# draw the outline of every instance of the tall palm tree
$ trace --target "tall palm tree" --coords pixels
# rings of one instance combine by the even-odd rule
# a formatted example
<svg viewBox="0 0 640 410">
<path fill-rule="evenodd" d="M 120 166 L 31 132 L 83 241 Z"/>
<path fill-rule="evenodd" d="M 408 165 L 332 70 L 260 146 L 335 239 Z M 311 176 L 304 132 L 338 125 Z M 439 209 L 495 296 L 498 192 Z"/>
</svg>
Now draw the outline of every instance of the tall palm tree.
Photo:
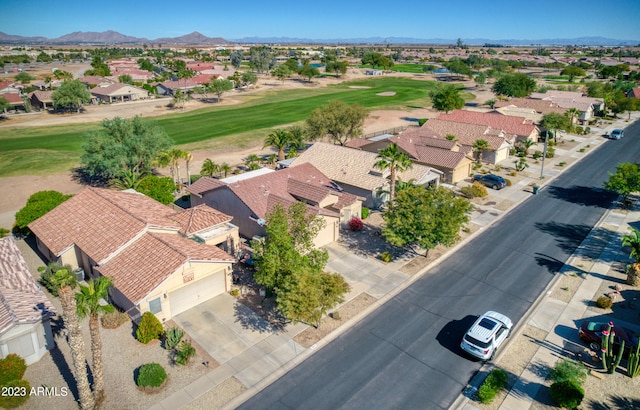
<svg viewBox="0 0 640 410">
<path fill-rule="evenodd" d="M 579 117 L 579 116 L 581 112 L 576 108 L 569 108 L 565 113 L 565 117 L 566 115 L 569 119 L 572 126 L 574 123 L 574 119 Z"/>
<path fill-rule="evenodd" d="M 93 370 L 95 400 L 99 404 L 104 398 L 104 381 L 103 372 L 102 343 L 100 334 L 99 319 L 99 314 L 111 312 L 115 309 L 110 305 L 103 305 L 100 303 L 102 299 L 106 299 L 108 295 L 108 290 L 112 283 L 110 278 L 105 277 L 101 277 L 97 279 L 88 281 L 88 286 L 80 286 L 80 292 L 75 295 L 77 315 L 81 318 L 89 316 L 89 324 L 91 340 L 91 348 L 93 360 L 92 372 Z"/>
<path fill-rule="evenodd" d="M 174 167 L 169 165 L 171 165 L 172 159 L 171 161 L 171 156 L 170 151 L 164 151 L 159 153 L 157 158 L 156 159 L 156 164 L 160 167 L 164 168 L 165 167 L 170 166 L 170 172 L 171 178 L 175 183 Z"/>
<path fill-rule="evenodd" d="M 220 165 L 219 173 L 220 171 L 224 176 L 225 179 L 232 170 L 232 168 L 228 163 L 224 162 Z"/>
<path fill-rule="evenodd" d="M 211 177 L 216 173 L 220 172 L 220 166 L 212 161 L 212 160 L 208 158 L 206 159 L 205 159 L 201 168 L 200 173 L 202 175 L 206 175 L 210 177 Z"/>
<path fill-rule="evenodd" d="M 398 150 L 398 144 L 394 143 L 379 151 L 378 160 L 374 166 L 382 170 L 386 169 L 390 169 L 390 201 L 393 201 L 395 194 L 395 188 L 397 177 L 396 173 L 404 171 L 412 166 L 412 162 L 407 154 Z"/>
<path fill-rule="evenodd" d="M 302 126 L 298 125 L 294 125 L 286 129 L 289 134 L 289 139 L 290 137 L 289 146 L 291 148 L 300 149 L 304 147 L 304 140 L 305 130 Z"/>
<path fill-rule="evenodd" d="M 489 149 L 489 144 L 486 140 L 482 139 L 478 139 L 473 143 L 472 147 L 474 151 L 478 153 L 478 163 L 482 162 L 482 157 L 483 151 Z"/>
<path fill-rule="evenodd" d="M 186 165 L 187 179 L 187 185 L 190 185 L 191 181 L 190 168 L 190 163 L 193 159 L 193 157 L 192 153 L 187 151 L 183 151 L 182 156 L 182 157 L 185 161 Z"/>
<path fill-rule="evenodd" d="M 640 283 L 640 230 L 639 230 L 631 226 L 631 233 L 624 235 L 622 239 L 622 247 L 631 246 L 630 257 L 635 258 L 635 263 L 632 264 L 627 273 L 627 283 L 636 286 Z"/>
<path fill-rule="evenodd" d="M 171 162 L 171 166 L 175 168 L 176 169 L 176 173 L 177 181 L 176 185 L 180 186 L 181 182 L 180 169 L 180 161 L 184 156 L 184 151 L 181 150 L 176 148 L 174 148 L 169 151 L 170 160 Z"/>
<path fill-rule="evenodd" d="M 77 285 L 76 279 L 67 269 L 61 269 L 56 272 L 51 281 L 57 288 L 63 312 L 64 325 L 68 332 L 67 336 L 70 347 L 75 377 L 78 389 L 80 403 L 80 407 L 84 410 L 93 409 L 95 402 L 89 384 L 87 375 L 84 345 L 84 341 L 82 337 L 79 320 L 77 314 L 75 295 L 74 289 Z"/>
<path fill-rule="evenodd" d="M 281 161 L 285 159 L 285 149 L 289 144 L 291 140 L 290 133 L 282 129 L 276 129 L 265 138 L 263 149 L 270 146 L 276 148 L 278 151 L 278 160 Z"/>
</svg>

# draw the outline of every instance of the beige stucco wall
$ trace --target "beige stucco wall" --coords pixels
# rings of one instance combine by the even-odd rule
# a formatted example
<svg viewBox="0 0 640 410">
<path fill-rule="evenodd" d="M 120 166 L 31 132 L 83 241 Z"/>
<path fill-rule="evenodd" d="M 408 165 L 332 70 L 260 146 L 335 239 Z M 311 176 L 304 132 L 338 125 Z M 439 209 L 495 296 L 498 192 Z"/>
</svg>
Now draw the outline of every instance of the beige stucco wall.
<svg viewBox="0 0 640 410">
<path fill-rule="evenodd" d="M 192 284 L 197 281 L 213 275 L 224 275 L 225 279 L 225 291 L 229 291 L 231 287 L 232 264 L 229 262 L 190 262 L 181 267 L 163 283 L 151 292 L 139 303 L 140 309 L 140 314 L 149 311 L 149 302 L 159 297 L 161 298 L 162 311 L 155 314 L 160 321 L 169 320 L 172 316 L 170 309 L 169 293 Z M 217 295 L 211 295 L 212 298 Z M 163 297 L 166 293 L 167 297 Z"/>
<path fill-rule="evenodd" d="M 0 358 L 4 358 L 11 353 L 17 354 L 23 358 L 28 366 L 38 361 L 46 352 L 48 347 L 53 347 L 53 340 L 50 328 L 45 331 L 45 326 L 49 327 L 49 321 L 47 318 L 44 322 L 40 322 L 14 325 L 0 336 Z M 10 348 L 10 345 L 17 346 L 17 349 Z"/>
<path fill-rule="evenodd" d="M 317 235 L 313 242 L 316 247 L 320 247 L 330 243 L 338 239 L 339 237 L 339 231 L 340 225 L 339 219 L 335 217 L 325 216 L 319 216 L 326 222 L 323 229 Z"/>
</svg>

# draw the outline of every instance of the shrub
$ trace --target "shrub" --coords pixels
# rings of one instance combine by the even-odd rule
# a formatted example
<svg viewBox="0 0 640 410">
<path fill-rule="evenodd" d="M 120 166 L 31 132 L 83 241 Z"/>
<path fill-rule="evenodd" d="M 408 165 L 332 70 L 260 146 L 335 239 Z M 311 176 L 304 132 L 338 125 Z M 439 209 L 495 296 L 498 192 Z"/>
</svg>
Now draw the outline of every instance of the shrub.
<svg viewBox="0 0 640 410">
<path fill-rule="evenodd" d="M 73 272 L 73 268 L 69 265 L 63 265 L 55 262 L 51 262 L 45 267 L 38 268 L 42 269 L 41 276 L 39 281 L 41 285 L 45 287 L 53 296 L 58 297 L 58 286 L 54 283 L 55 275 L 57 271 L 64 269 L 71 273 Z"/>
<path fill-rule="evenodd" d="M 50 191 L 40 191 L 33 194 L 28 198 L 26 205 L 15 214 L 15 220 L 16 222 L 14 232 L 28 234 L 31 233 L 27 226 L 27 225 L 47 213 L 51 210 L 71 197 L 73 195 L 65 195 L 56 191 L 48 190 Z"/>
<path fill-rule="evenodd" d="M 584 396 L 584 390 L 578 385 L 571 381 L 554 382 L 550 387 L 550 394 L 553 401 L 560 407 L 573 409 L 579 406 Z"/>
<path fill-rule="evenodd" d="M 605 309 L 609 309 L 612 307 L 613 303 L 612 299 L 610 297 L 606 296 L 601 296 L 597 299 L 596 303 L 599 308 Z"/>
<path fill-rule="evenodd" d="M 555 149 L 553 147 L 549 146 L 547 149 L 546 153 L 545 158 L 553 158 L 555 155 Z"/>
<path fill-rule="evenodd" d="M 538 159 L 542 157 L 542 151 L 538 150 L 537 150 L 532 154 L 532 158 L 534 159 Z"/>
<path fill-rule="evenodd" d="M 353 217 L 349 222 L 349 226 L 351 231 L 361 231 L 364 227 L 364 225 L 361 219 L 356 217 Z"/>
<path fill-rule="evenodd" d="M 240 292 L 239 293 L 239 289 L 236 288 L 236 289 L 231 290 L 230 294 L 235 297 L 237 297 L 238 296 Z"/>
<path fill-rule="evenodd" d="M 27 368 L 26 364 L 23 358 L 14 353 L 8 354 L 5 358 L 0 360 L 0 385 L 5 385 L 9 382 L 16 380 L 22 379 Z"/>
<path fill-rule="evenodd" d="M 145 312 L 143 315 L 141 320 L 136 331 L 137 340 L 145 344 L 149 343 L 152 340 L 156 339 L 160 339 L 163 333 L 163 326 L 154 314 L 150 312 Z"/>
<path fill-rule="evenodd" d="M 364 219 L 368 218 L 370 212 L 369 208 L 363 207 L 361 211 L 361 218 Z"/>
<path fill-rule="evenodd" d="M 101 316 L 102 327 L 108 329 L 115 329 L 119 327 L 125 323 L 129 321 L 129 316 L 124 312 L 114 309 L 113 311 L 105 313 Z"/>
<path fill-rule="evenodd" d="M 391 262 L 393 258 L 391 254 L 388 252 L 384 252 L 380 255 L 380 259 L 384 262 L 387 263 Z"/>
<path fill-rule="evenodd" d="M 180 365 L 184 365 L 188 364 L 192 357 L 196 356 L 196 350 L 189 341 L 182 341 L 179 345 L 176 353 L 175 362 Z"/>
<path fill-rule="evenodd" d="M 586 127 L 584 130 L 584 135 L 587 135 L 591 133 L 591 129 L 590 127 Z"/>
<path fill-rule="evenodd" d="M 550 373 L 550 377 L 553 382 L 558 382 L 569 381 L 581 386 L 586 380 L 588 371 L 585 365 L 570 359 L 564 358 L 556 363 Z"/>
<path fill-rule="evenodd" d="M 494 170 L 497 172 L 502 170 L 502 166 L 498 164 L 496 164 Z"/>
<path fill-rule="evenodd" d="M 506 182 L 506 186 L 512 186 L 512 181 L 510 179 L 506 178 L 505 180 Z"/>
<path fill-rule="evenodd" d="M 517 172 L 514 170 L 513 170 L 508 174 L 513 177 L 517 176 Z"/>
<path fill-rule="evenodd" d="M 8 382 L 2 385 L 3 389 L 3 393 L 0 397 L 0 407 L 5 408 L 15 408 L 24 404 L 29 398 L 31 388 L 29 383 L 27 380 L 17 379 Z M 5 390 L 6 388 L 7 392 L 12 394 L 4 394 Z"/>
<path fill-rule="evenodd" d="M 173 327 L 168 329 L 165 333 L 165 341 L 164 345 L 166 350 L 171 350 L 178 346 L 182 339 L 185 333 L 183 330 L 177 327 Z"/>
<path fill-rule="evenodd" d="M 0 228 L 0 238 L 4 237 L 11 233 L 11 231 L 5 228 Z"/>
<path fill-rule="evenodd" d="M 506 386 L 507 380 L 507 375 L 505 371 L 501 369 L 493 369 L 480 387 L 478 391 L 478 398 L 482 404 L 486 404 L 490 403 L 504 386 Z"/>
<path fill-rule="evenodd" d="M 160 387 L 165 381 L 167 377 L 166 371 L 164 369 L 160 364 L 156 363 L 149 363 L 144 365 L 139 368 L 139 372 L 136 380 L 136 384 L 141 387 Z"/>
<path fill-rule="evenodd" d="M 476 181 L 472 185 L 465 187 L 461 188 L 461 192 L 466 196 L 471 198 L 480 197 L 484 197 L 488 195 L 488 191 L 484 185 Z"/>
<path fill-rule="evenodd" d="M 582 126 L 576 126 L 575 128 L 576 134 L 580 135 L 584 134 L 584 130 Z"/>
</svg>

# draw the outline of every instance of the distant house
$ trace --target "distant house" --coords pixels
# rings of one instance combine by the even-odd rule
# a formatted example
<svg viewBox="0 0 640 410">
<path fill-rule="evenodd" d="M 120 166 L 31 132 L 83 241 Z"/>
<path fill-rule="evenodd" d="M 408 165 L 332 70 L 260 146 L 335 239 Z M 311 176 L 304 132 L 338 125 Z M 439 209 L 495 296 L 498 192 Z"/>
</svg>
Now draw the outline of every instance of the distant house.
<svg viewBox="0 0 640 410">
<path fill-rule="evenodd" d="M 21 86 L 20 86 L 13 81 L 6 80 L 4 81 L 0 81 L 0 95 L 11 93 L 20 93 L 21 91 Z"/>
<path fill-rule="evenodd" d="M 494 112 L 487 113 L 467 110 L 455 110 L 449 113 L 443 113 L 438 115 L 437 120 L 441 120 L 469 124 L 480 125 L 490 127 L 495 130 L 501 130 L 505 139 L 512 143 L 518 141 L 528 139 L 536 141 L 539 133 L 539 130 L 533 122 L 523 117 L 509 116 Z M 429 127 L 433 128 L 432 123 Z"/>
<path fill-rule="evenodd" d="M 16 93 L 8 93 L 6 94 L 0 94 L 0 97 L 5 98 L 8 102 L 13 108 L 13 109 L 17 109 L 19 107 L 24 107 L 25 103 L 20 94 Z"/>
<path fill-rule="evenodd" d="M 28 97 L 32 106 L 37 109 L 46 110 L 53 107 L 53 102 L 52 97 L 53 91 L 34 91 L 30 93 L 29 92 Z"/>
<path fill-rule="evenodd" d="M 325 227 L 319 232 L 314 241 L 315 246 L 321 246 L 338 239 L 340 227 L 347 227 L 351 218 L 361 215 L 362 199 L 345 191 L 311 164 L 307 163 L 277 171 L 264 168 L 219 180 L 207 177 L 203 177 L 187 188 L 191 195 L 191 205 L 206 204 L 226 214 L 233 216 L 232 223 L 238 226 L 241 235 L 247 238 L 260 237 L 266 234 L 264 226 L 267 214 L 277 205 L 287 208 L 297 201 L 305 202 L 308 212 L 325 220 Z"/>
<path fill-rule="evenodd" d="M 160 83 L 156 84 L 158 95 L 165 96 L 173 96 L 177 90 L 184 92 L 188 92 L 201 85 L 197 82 L 192 79 L 180 79 L 173 81 L 167 81 Z"/>
<path fill-rule="evenodd" d="M 92 88 L 99 86 L 104 87 L 117 83 L 118 82 L 108 77 L 94 76 L 85 76 L 78 79 L 81 82 L 87 86 L 87 87 Z"/>
<path fill-rule="evenodd" d="M 112 77 L 116 78 L 121 76 L 126 75 L 130 76 L 133 81 L 140 82 L 145 82 L 154 77 L 154 73 L 146 70 L 141 70 L 137 68 L 118 68 L 111 71 Z"/>
<path fill-rule="evenodd" d="M 501 108 L 508 108 L 515 107 L 521 109 L 530 109 L 543 116 L 551 113 L 564 114 L 567 109 L 562 108 L 552 101 L 527 98 L 513 98 L 505 101 L 500 100 L 496 101 L 495 108 L 500 112 L 507 115 L 511 115 L 504 112 Z M 532 122 L 537 123 L 537 120 Z M 533 118 L 526 118 L 531 120 Z"/>
<path fill-rule="evenodd" d="M 385 138 L 363 139 L 351 139 L 346 146 L 376 153 L 393 142 L 397 144 L 400 151 L 405 152 L 411 159 L 415 163 L 430 167 L 442 173 L 441 182 L 451 184 L 458 182 L 469 176 L 473 160 L 470 148 L 449 140 L 425 126 L 418 128 L 410 128 L 397 136 L 390 135 Z"/>
<path fill-rule="evenodd" d="M 16 354 L 24 358 L 27 365 L 35 363 L 50 349 L 54 347 L 54 341 L 50 323 L 51 317 L 56 315 L 55 309 L 34 279 L 13 237 L 0 238 L 0 313 L 0 357 L 4 358 L 9 354 Z"/>
<path fill-rule="evenodd" d="M 576 92 L 553 90 L 549 90 L 544 93 L 535 93 L 531 94 L 530 98 L 539 100 L 550 101 L 556 104 L 560 107 L 566 110 L 573 108 L 575 108 L 581 112 L 578 121 L 584 123 L 588 121 L 594 117 L 595 112 L 604 110 L 604 100 L 600 98 L 594 98 L 586 96 L 580 92 Z"/>
<path fill-rule="evenodd" d="M 138 320 L 142 313 L 150 311 L 163 321 L 230 289 L 232 265 L 236 260 L 221 248 L 233 252 L 239 241 L 238 229 L 230 223 L 231 217 L 206 206 L 178 212 L 140 193 L 94 188 L 87 188 L 28 225 L 36 237 L 37 248 L 50 260 L 82 269 L 89 278 L 108 277 L 114 281 L 109 295 L 112 302 L 129 313 L 133 320 Z"/>
<path fill-rule="evenodd" d="M 366 70 L 365 71 L 365 75 L 374 76 L 379 76 L 383 75 L 383 71 L 381 70 L 372 69 L 368 69 Z"/>
<path fill-rule="evenodd" d="M 379 159 L 376 153 L 346 147 L 322 142 L 317 142 L 299 156 L 294 158 L 290 166 L 295 167 L 307 163 L 311 164 L 332 180 L 337 183 L 347 192 L 364 198 L 363 206 L 376 209 L 383 205 L 388 200 L 389 184 L 389 170 L 382 170 L 374 166 Z M 398 178 L 404 182 L 413 181 L 416 185 L 427 186 L 439 184 L 442 172 L 430 167 L 417 163 L 408 169 L 398 173 Z"/>
<path fill-rule="evenodd" d="M 128 84 L 118 83 L 117 83 L 106 86 L 100 86 L 90 89 L 90 93 L 100 101 L 108 103 L 130 101 L 134 101 L 148 98 L 149 93 L 145 90 Z"/>
<path fill-rule="evenodd" d="M 629 98 L 633 98 L 640 99 L 640 87 L 634 87 L 636 88 L 632 88 L 627 94 L 628 99 Z"/>
</svg>

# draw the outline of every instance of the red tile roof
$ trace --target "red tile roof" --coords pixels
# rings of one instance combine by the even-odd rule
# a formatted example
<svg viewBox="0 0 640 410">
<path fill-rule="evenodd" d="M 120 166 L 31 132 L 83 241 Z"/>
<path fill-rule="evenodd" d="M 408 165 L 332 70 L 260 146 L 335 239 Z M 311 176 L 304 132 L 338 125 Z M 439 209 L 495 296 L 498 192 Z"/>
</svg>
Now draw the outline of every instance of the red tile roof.
<svg viewBox="0 0 640 410">
<path fill-rule="evenodd" d="M 24 102 L 21 97 L 20 94 L 16 93 L 7 93 L 5 94 L 0 94 L 0 97 L 4 97 L 10 104 L 15 105 L 24 104 Z"/>
<path fill-rule="evenodd" d="M 479 125 L 455 121 L 449 121 L 437 118 L 429 121 L 429 127 L 440 134 L 450 134 L 455 136 L 456 140 L 459 144 L 472 146 L 476 140 L 483 139 L 489 143 L 490 150 L 497 150 L 506 142 L 506 138 L 502 134 L 500 129 L 494 129 L 486 125 Z"/>
<path fill-rule="evenodd" d="M 632 88 L 629 93 L 629 95 L 630 97 L 640 99 L 640 87 L 635 87 L 637 88 Z"/>
<path fill-rule="evenodd" d="M 226 183 L 214 178 L 210 177 L 202 177 L 192 184 L 187 187 L 187 191 L 193 194 L 200 196 L 204 193 L 212 190 L 218 188 L 226 186 Z"/>
<path fill-rule="evenodd" d="M 448 114 L 442 114 L 438 115 L 437 119 L 442 120 L 465 123 L 470 124 L 483 125 L 502 130 L 509 134 L 513 134 L 522 137 L 530 137 L 536 130 L 536 126 L 523 117 L 508 116 L 498 113 L 493 112 L 487 113 L 463 110 L 455 110 Z"/>
<path fill-rule="evenodd" d="M 543 114 L 556 113 L 563 114 L 567 110 L 560 107 L 556 104 L 551 101 L 534 99 L 528 98 L 514 98 L 504 101 L 496 101 L 495 107 L 498 108 L 504 107 L 513 106 L 521 108 L 530 108 L 534 110 L 539 113 Z"/>
<path fill-rule="evenodd" d="M 0 333 L 4 332 L 14 325 L 24 323 L 33 323 L 39 321 L 48 316 L 52 316 L 56 314 L 54 307 L 35 281 L 13 237 L 0 238 Z"/>
<path fill-rule="evenodd" d="M 207 205 L 203 204 L 177 213 L 170 217 L 181 226 L 180 232 L 185 235 L 189 235 L 220 224 L 231 221 L 234 218 Z"/>
</svg>

